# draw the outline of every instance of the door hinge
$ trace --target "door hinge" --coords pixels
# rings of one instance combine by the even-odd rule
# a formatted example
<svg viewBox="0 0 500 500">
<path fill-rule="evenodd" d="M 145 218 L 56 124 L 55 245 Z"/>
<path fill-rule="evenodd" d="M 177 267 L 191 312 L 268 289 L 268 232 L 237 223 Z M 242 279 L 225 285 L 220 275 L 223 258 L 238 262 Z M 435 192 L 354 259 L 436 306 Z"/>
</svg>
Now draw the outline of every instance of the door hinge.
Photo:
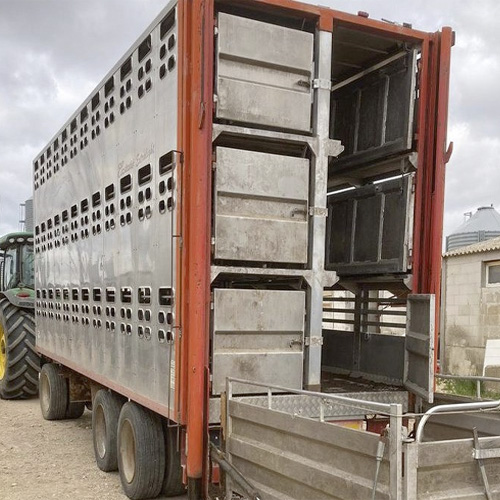
<svg viewBox="0 0 500 500">
<path fill-rule="evenodd" d="M 327 217 L 328 213 L 328 209 L 324 207 L 309 207 L 309 215 L 312 216 L 323 217 Z"/>
<path fill-rule="evenodd" d="M 308 337 L 305 337 L 304 345 L 307 346 L 322 346 L 323 344 L 323 337 L 317 336 L 312 336 Z"/>
<path fill-rule="evenodd" d="M 323 79 L 315 78 L 317 79 L 313 79 L 312 84 L 313 89 L 315 89 L 326 90 L 331 91 L 332 87 L 332 83 L 331 80 L 327 79 Z"/>
</svg>

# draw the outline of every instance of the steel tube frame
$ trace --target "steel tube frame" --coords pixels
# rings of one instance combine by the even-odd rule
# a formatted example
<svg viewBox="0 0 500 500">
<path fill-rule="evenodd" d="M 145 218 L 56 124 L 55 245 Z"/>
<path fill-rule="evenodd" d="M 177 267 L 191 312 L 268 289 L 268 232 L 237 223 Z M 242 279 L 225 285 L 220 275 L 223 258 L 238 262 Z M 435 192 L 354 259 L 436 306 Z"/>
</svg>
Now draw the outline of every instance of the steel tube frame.
<svg viewBox="0 0 500 500">
<path fill-rule="evenodd" d="M 422 442 L 425 425 L 431 416 L 439 413 L 463 411 L 470 411 L 492 409 L 500 407 L 500 400 L 496 400 L 492 401 L 487 401 L 468 403 L 450 404 L 435 406 L 429 409 L 423 416 L 420 421 L 416 432 L 415 441 L 418 443 Z"/>
</svg>

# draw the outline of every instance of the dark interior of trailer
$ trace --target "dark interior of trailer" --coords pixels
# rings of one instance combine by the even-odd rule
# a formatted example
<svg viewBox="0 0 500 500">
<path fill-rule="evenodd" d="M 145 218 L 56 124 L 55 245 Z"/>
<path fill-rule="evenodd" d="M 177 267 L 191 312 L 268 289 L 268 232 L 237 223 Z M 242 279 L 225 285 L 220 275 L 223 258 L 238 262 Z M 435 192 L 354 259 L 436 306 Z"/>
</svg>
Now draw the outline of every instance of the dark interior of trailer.
<svg viewBox="0 0 500 500">
<path fill-rule="evenodd" d="M 413 180 L 416 164 L 414 133 L 417 87 L 418 48 L 396 40 L 338 25 L 333 34 L 332 91 L 330 137 L 341 141 L 345 149 L 339 157 L 330 159 L 328 177 L 328 208 L 326 250 L 325 256 L 327 269 L 336 271 L 339 279 L 334 287 L 324 291 L 323 369 L 328 386 L 334 375 L 347 375 L 379 382 L 401 384 L 403 380 L 407 297 L 411 288 L 411 244 L 413 228 Z"/>
</svg>

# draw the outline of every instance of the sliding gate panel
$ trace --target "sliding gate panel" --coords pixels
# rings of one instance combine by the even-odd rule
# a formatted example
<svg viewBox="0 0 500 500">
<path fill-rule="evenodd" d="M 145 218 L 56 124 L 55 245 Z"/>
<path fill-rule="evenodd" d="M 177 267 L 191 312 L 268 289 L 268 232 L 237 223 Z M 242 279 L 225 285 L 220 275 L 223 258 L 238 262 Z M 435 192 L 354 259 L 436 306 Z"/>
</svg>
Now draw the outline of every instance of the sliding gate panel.
<svg viewBox="0 0 500 500">
<path fill-rule="evenodd" d="M 226 260 L 301 264 L 307 262 L 308 232 L 309 160 L 301 158 L 219 147 L 217 151 L 215 182 L 215 249 L 214 258 Z"/>
<path fill-rule="evenodd" d="M 271 383 L 294 389 L 302 389 L 304 320 L 305 304 L 305 291 L 237 289 L 214 289 L 213 340 L 213 381 L 212 392 L 217 395 L 226 390 L 226 376 L 234 377 L 262 383 Z M 243 391 L 236 389 L 235 392 L 260 392 L 261 389 L 254 390 L 249 386 L 243 386 Z"/>
<path fill-rule="evenodd" d="M 306 132 L 311 132 L 311 117 L 313 53 L 313 34 L 272 24 L 222 13 L 218 14 L 217 65 L 216 88 L 217 95 L 216 118 L 269 127 Z"/>
</svg>

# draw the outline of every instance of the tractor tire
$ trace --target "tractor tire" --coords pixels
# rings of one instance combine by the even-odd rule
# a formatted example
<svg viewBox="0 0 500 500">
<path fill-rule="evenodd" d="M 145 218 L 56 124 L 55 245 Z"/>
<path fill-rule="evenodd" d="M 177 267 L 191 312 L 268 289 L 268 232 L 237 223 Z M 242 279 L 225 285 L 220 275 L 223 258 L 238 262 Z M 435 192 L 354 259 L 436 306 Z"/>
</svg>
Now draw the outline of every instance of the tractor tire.
<svg viewBox="0 0 500 500">
<path fill-rule="evenodd" d="M 126 400 L 111 392 L 105 389 L 102 389 L 97 392 L 93 401 L 92 420 L 92 429 L 94 449 L 96 462 L 100 470 L 107 472 L 115 471 L 118 469 L 117 450 L 117 436 L 119 416 L 121 408 Z"/>
<path fill-rule="evenodd" d="M 133 402 L 126 402 L 121 409 L 118 425 L 118 466 L 122 487 L 127 497 L 133 500 L 140 500 L 158 497 L 162 488 L 165 470 L 165 443 L 161 417 Z"/>
<path fill-rule="evenodd" d="M 33 311 L 14 306 L 5 298 L 0 298 L 0 399 L 24 399 L 36 396 L 38 392 L 38 387 L 40 367 L 40 358 L 35 349 L 35 323 Z"/>
<path fill-rule="evenodd" d="M 53 363 L 47 363 L 42 366 L 40 376 L 40 404 L 42 415 L 45 420 L 62 420 L 66 418 L 69 401 L 67 379 L 62 376 L 57 365 Z"/>
</svg>

